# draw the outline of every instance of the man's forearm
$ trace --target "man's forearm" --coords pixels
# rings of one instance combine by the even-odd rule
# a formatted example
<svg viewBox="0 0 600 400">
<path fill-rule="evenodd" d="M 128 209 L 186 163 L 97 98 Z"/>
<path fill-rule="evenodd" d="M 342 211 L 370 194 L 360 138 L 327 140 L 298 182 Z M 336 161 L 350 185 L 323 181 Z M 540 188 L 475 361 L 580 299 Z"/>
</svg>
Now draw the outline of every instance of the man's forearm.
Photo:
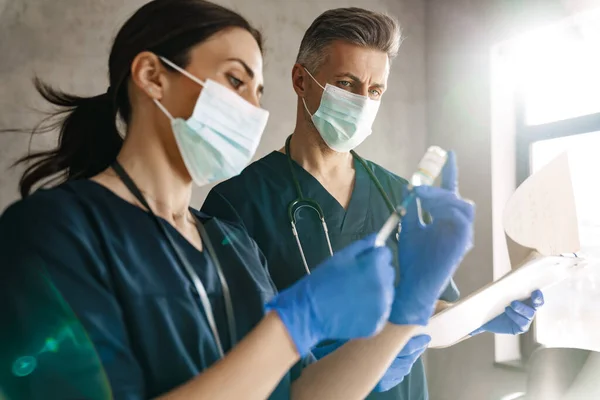
<svg viewBox="0 0 600 400">
<path fill-rule="evenodd" d="M 397 355 L 416 332 L 417 326 L 401 326 L 388 323 L 377 336 L 370 338 L 350 341 L 336 351 L 305 369 L 300 378 L 296 380 L 292 386 L 292 399 L 332 398 L 355 399 L 363 399 L 368 395 L 383 376 Z"/>
</svg>

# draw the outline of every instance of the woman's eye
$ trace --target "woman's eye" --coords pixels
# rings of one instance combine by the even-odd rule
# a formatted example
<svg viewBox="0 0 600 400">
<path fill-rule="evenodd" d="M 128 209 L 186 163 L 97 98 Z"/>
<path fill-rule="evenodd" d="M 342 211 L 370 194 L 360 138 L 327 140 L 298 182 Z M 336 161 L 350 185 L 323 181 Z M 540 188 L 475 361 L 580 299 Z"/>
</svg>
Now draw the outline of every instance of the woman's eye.
<svg viewBox="0 0 600 400">
<path fill-rule="evenodd" d="M 229 81 L 233 88 L 238 89 L 245 83 L 239 79 L 238 79 L 232 75 L 228 75 L 228 77 Z"/>
</svg>

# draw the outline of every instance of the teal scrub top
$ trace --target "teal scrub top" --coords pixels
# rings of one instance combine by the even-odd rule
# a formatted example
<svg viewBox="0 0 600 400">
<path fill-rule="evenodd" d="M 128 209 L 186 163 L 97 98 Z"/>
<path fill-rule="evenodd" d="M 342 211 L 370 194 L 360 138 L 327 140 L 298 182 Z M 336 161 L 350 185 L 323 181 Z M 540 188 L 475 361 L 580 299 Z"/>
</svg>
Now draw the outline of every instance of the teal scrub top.
<svg viewBox="0 0 600 400">
<path fill-rule="evenodd" d="M 70 182 L 49 190 L 41 190 L 9 207 L 0 219 L 0 314 L 3 327 L 0 331 L 0 396 L 9 399 L 113 399 L 140 400 L 159 396 L 192 379 L 218 360 L 219 355 L 203 309 L 191 281 L 177 260 L 175 253 L 151 214 L 125 201 L 97 183 L 86 180 Z M 260 250 L 242 228 L 196 211 L 213 243 L 231 293 L 238 340 L 250 332 L 264 316 L 264 305 L 276 292 Z M 166 224 L 172 235 L 205 285 L 225 352 L 231 348 L 222 290 L 211 258 L 191 245 L 175 228 Z M 291 381 L 300 374 L 300 363 L 282 378 L 270 399 L 289 399 Z"/>
<path fill-rule="evenodd" d="M 277 150 L 248 166 L 240 175 L 218 185 L 211 190 L 201 210 L 222 219 L 242 225 L 258 245 L 267 260 L 271 276 L 278 290 L 283 290 L 305 276 L 306 272 L 291 227 L 287 211 L 289 203 L 298 197 L 292 178 L 287 156 Z M 361 164 L 355 159 L 355 184 L 347 210 L 342 207 L 316 179 L 296 162 L 292 163 L 304 196 L 317 201 L 323 210 L 328 227 L 333 251 L 338 251 L 353 242 L 379 230 L 391 213 L 382 196 Z M 305 208 L 298 212 L 297 228 L 309 268 L 314 268 L 329 255 L 328 249 L 322 226 L 315 212 Z M 423 362 L 419 359 L 413 366 L 411 373 L 397 386 L 384 393 L 373 393 L 369 399 L 424 400 L 428 398 L 427 386 Z M 400 204 L 403 190 L 407 181 L 367 160 L 367 165 L 379 180 L 388 196 L 394 204 Z M 440 298 L 449 301 L 456 301 L 460 295 L 453 281 Z M 387 242 L 397 261 L 397 247 L 394 234 Z M 314 349 L 314 355 L 319 358 L 319 349 Z"/>
</svg>

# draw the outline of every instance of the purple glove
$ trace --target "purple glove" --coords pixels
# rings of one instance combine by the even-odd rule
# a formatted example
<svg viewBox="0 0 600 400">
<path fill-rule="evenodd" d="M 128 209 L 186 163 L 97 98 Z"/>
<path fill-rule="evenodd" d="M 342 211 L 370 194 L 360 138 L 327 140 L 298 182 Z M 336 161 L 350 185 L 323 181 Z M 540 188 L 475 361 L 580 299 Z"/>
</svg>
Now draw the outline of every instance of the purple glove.
<svg viewBox="0 0 600 400">
<path fill-rule="evenodd" d="M 470 334 L 471 337 L 483 332 L 490 332 L 500 334 L 518 335 L 528 331 L 535 316 L 536 310 L 544 304 L 543 294 L 540 290 L 536 290 L 532 294 L 530 298 L 524 302 L 518 301 L 514 301 L 506 308 L 504 313 L 493 319 Z"/>
</svg>

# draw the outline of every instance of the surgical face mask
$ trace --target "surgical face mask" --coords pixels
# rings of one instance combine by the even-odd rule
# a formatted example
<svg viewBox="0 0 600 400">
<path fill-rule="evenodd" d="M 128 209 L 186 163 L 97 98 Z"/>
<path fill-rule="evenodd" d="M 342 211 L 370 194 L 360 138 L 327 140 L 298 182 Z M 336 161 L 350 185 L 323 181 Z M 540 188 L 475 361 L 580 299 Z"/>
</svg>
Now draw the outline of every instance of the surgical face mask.
<svg viewBox="0 0 600 400">
<path fill-rule="evenodd" d="M 173 132 L 180 152 L 187 169 L 194 182 L 199 186 L 238 175 L 249 163 L 256 151 L 269 116 L 268 112 L 251 104 L 223 85 L 208 79 L 204 82 L 170 61 L 161 57 L 164 62 L 203 87 L 191 117 L 187 120 L 173 117 L 160 102 L 154 99 L 156 104 L 170 120 Z"/>
<path fill-rule="evenodd" d="M 347 152 L 355 148 L 363 142 L 372 133 L 372 125 L 376 117 L 380 103 L 365 96 L 358 95 L 329 84 L 324 87 L 315 79 L 309 71 L 305 69 L 311 77 L 323 90 L 320 106 L 315 113 L 311 114 L 303 97 L 304 106 L 311 118 L 313 123 L 328 147 L 338 152 Z"/>
</svg>

